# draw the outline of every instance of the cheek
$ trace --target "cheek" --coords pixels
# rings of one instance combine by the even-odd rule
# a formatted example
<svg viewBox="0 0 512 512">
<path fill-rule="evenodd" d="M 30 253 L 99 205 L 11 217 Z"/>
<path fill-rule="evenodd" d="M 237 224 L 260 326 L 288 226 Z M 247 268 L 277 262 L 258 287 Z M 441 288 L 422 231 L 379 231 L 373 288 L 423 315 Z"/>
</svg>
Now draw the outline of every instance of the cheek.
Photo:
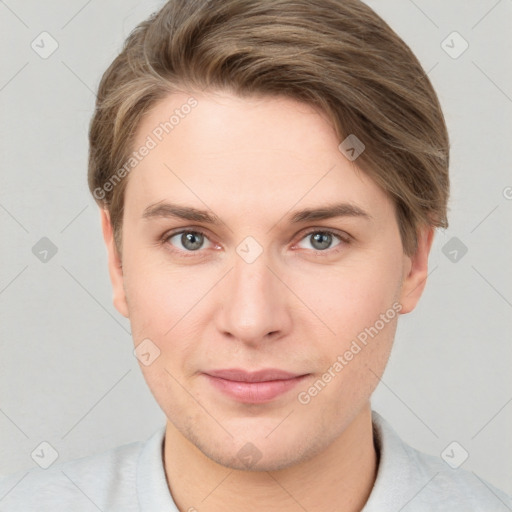
<svg viewBox="0 0 512 512">
<path fill-rule="evenodd" d="M 306 302 L 316 314 L 323 324 L 329 328 L 326 332 L 340 341 L 335 348 L 340 349 L 348 341 L 355 338 L 361 331 L 374 325 L 381 315 L 386 313 L 398 301 L 401 278 L 401 271 L 400 260 L 392 255 L 374 254 L 359 262 L 337 267 L 332 267 L 326 272 L 320 272 L 315 275 L 303 276 L 296 281 L 295 288 L 297 295 L 306 298 Z"/>
<path fill-rule="evenodd" d="M 138 346 L 143 340 L 150 339 L 159 356 L 151 366 L 146 367 L 141 365 L 144 377 L 156 396 L 180 395 L 181 390 L 172 377 L 182 381 L 180 376 L 192 374 L 197 365 L 197 360 L 201 352 L 198 343 L 204 336 L 203 328 L 209 324 L 208 291 L 217 279 L 213 279 L 212 271 L 208 272 L 179 267 L 172 268 L 157 261 L 150 261 L 132 257 L 126 264 L 125 287 L 128 301 L 131 327 L 134 345 Z M 138 255 L 134 250 L 133 255 Z"/>
<path fill-rule="evenodd" d="M 182 267 L 170 267 L 157 258 L 150 259 L 148 254 L 152 251 L 132 250 L 124 265 L 125 273 L 124 280 L 132 330 L 140 334 L 152 335 L 163 339 L 178 321 L 188 313 L 207 291 L 206 283 L 210 282 L 198 273 Z"/>
<path fill-rule="evenodd" d="M 299 404 L 313 404 L 313 409 L 327 421 L 327 416 L 341 414 L 346 404 L 362 404 L 368 399 L 377 385 L 386 365 L 392 347 L 397 321 L 401 307 L 398 301 L 401 278 L 400 257 L 382 253 L 350 265 L 334 269 L 326 276 L 315 279 L 302 279 L 307 284 L 300 293 L 306 293 L 314 311 L 329 329 L 325 329 L 326 335 L 316 337 L 317 377 L 311 388 L 300 390 L 304 393 L 299 397 Z"/>
</svg>

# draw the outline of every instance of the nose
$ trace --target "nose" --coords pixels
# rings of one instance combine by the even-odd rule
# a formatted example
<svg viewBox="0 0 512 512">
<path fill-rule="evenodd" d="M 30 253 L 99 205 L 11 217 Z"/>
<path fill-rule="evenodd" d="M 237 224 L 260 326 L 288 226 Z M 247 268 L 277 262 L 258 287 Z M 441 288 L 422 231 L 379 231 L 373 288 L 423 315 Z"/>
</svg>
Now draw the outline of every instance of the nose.
<svg viewBox="0 0 512 512">
<path fill-rule="evenodd" d="M 290 299 L 290 293 L 282 281 L 283 276 L 277 277 L 278 272 L 274 268 L 270 268 L 271 264 L 264 251 L 255 261 L 249 263 L 237 254 L 234 255 L 233 267 L 224 280 L 219 290 L 219 306 L 216 320 L 217 328 L 223 335 L 231 338 L 236 341 L 255 346 L 270 340 L 275 340 L 285 335 L 291 327 L 290 309 L 287 304 Z"/>
</svg>

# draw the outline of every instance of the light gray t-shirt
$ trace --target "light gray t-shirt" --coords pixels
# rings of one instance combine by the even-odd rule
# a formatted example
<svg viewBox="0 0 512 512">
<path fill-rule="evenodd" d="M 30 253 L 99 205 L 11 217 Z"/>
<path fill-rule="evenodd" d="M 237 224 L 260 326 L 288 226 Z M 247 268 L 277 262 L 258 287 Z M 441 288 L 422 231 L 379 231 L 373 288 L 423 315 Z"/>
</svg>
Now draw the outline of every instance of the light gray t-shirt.
<svg viewBox="0 0 512 512">
<path fill-rule="evenodd" d="M 46 470 L 38 468 L 25 472 L 20 472 L 0 480 L 0 512 L 99 512 L 178 512 L 166 482 L 162 453 L 165 427 L 161 427 L 148 440 L 123 445 L 106 452 L 63 463 L 55 464 Z M 455 512 L 459 511 L 512 512 L 512 498 L 470 472 L 460 468 L 452 469 L 442 458 L 423 454 L 402 441 L 388 423 L 373 410 L 373 424 L 375 440 L 380 456 L 377 478 L 369 498 L 362 512 Z"/>
</svg>

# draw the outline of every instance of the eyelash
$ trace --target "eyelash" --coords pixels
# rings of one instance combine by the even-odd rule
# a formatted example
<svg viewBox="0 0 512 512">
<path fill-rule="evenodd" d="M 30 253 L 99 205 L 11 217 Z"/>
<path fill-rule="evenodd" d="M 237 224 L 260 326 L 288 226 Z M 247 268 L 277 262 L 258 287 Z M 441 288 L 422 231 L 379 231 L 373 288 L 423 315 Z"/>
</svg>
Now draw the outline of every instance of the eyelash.
<svg viewBox="0 0 512 512">
<path fill-rule="evenodd" d="M 330 248 L 323 250 L 311 250 L 305 249 L 308 251 L 312 251 L 318 255 L 328 254 L 329 255 L 335 254 L 341 250 L 343 246 L 351 243 L 351 238 L 347 235 L 343 235 L 336 231 L 322 228 L 323 229 L 316 228 L 304 233 L 299 242 L 311 235 L 318 233 L 327 234 L 339 239 L 341 243 L 332 248 Z M 169 239 L 177 235 L 187 233 L 201 234 L 207 239 L 209 240 L 207 233 L 200 228 L 196 228 L 192 229 L 182 229 L 165 233 L 160 241 L 169 248 L 170 244 L 168 244 Z M 185 257 L 195 257 L 203 252 L 205 252 L 200 249 L 196 251 L 184 251 L 180 249 L 171 248 L 170 251 L 174 253 L 181 253 Z"/>
</svg>

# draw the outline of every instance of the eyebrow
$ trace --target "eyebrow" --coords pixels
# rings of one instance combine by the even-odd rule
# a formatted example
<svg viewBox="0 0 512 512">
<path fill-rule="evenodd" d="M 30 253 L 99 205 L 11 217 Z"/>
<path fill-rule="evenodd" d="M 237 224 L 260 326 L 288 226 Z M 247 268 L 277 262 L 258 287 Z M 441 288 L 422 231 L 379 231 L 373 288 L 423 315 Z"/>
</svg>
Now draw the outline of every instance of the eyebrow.
<svg viewBox="0 0 512 512">
<path fill-rule="evenodd" d="M 208 224 L 217 225 L 223 223 L 217 215 L 206 210 L 202 210 L 192 207 L 184 206 L 166 202 L 160 202 L 146 207 L 142 215 L 142 219 L 163 218 L 176 218 L 184 220 Z M 350 203 L 338 203 L 317 208 L 310 208 L 297 211 L 288 216 L 288 221 L 292 224 L 323 220 L 339 217 L 358 217 L 367 220 L 373 220 L 373 217 L 367 212 L 358 206 Z"/>
</svg>

